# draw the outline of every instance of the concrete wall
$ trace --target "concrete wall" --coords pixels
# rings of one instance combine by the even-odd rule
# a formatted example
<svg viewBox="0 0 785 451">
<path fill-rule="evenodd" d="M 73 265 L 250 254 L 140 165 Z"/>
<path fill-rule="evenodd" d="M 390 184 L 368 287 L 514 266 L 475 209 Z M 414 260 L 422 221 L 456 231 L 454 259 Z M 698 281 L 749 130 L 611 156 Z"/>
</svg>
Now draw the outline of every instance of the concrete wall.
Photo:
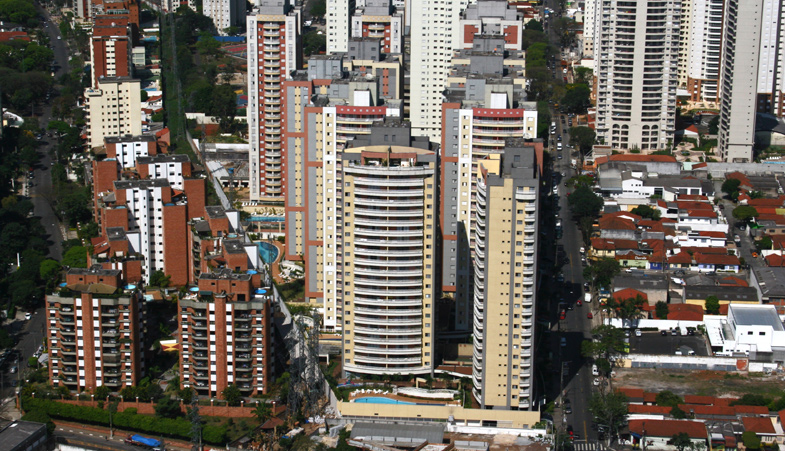
<svg viewBox="0 0 785 451">
<path fill-rule="evenodd" d="M 535 411 L 519 411 L 468 409 L 457 406 L 444 406 L 373 404 L 345 402 L 338 402 L 338 409 L 342 417 L 361 417 L 365 419 L 405 419 L 415 421 L 436 421 L 443 422 L 447 421 L 448 417 L 452 416 L 457 424 L 461 424 L 465 426 L 482 426 L 482 421 L 496 421 L 499 427 L 530 429 L 540 420 L 540 413 Z"/>
<path fill-rule="evenodd" d="M 740 359 L 721 357 L 685 356 L 655 355 L 629 354 L 626 359 L 622 362 L 622 366 L 626 368 L 650 368 L 673 369 L 702 370 L 709 370 L 735 372 L 739 371 L 739 366 L 745 370 L 747 367 L 747 359 Z"/>
</svg>

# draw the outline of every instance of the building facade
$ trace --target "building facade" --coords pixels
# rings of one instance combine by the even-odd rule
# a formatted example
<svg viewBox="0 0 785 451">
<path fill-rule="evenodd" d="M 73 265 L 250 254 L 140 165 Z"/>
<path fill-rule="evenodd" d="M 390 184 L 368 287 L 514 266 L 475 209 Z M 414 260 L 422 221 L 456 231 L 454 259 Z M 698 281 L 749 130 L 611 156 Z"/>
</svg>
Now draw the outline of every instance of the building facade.
<svg viewBox="0 0 785 451">
<path fill-rule="evenodd" d="M 690 0 L 686 7 L 691 8 L 683 20 L 687 24 L 688 31 L 687 54 L 680 53 L 680 62 L 685 59 L 686 71 L 686 88 L 689 92 L 691 101 L 698 102 L 716 103 L 719 99 L 719 76 L 721 64 L 723 29 L 723 12 L 724 0 Z"/>
<path fill-rule="evenodd" d="M 90 49 L 92 86 L 97 87 L 99 80 L 108 77 L 132 77 L 132 50 L 133 46 L 130 27 L 124 26 L 93 26 Z"/>
<path fill-rule="evenodd" d="M 355 9 L 355 0 L 326 0 L 326 53 L 329 55 L 347 51 L 347 45 L 351 32 L 351 16 Z"/>
<path fill-rule="evenodd" d="M 324 185 L 341 195 L 324 197 L 325 226 L 324 267 L 327 297 L 335 295 L 343 310 L 343 367 L 346 374 L 432 374 L 435 357 L 436 303 L 439 291 L 436 282 L 437 267 L 438 157 L 433 150 L 409 147 L 405 141 L 400 145 L 373 145 L 346 149 L 335 159 L 339 168 L 335 178 L 327 177 Z"/>
<path fill-rule="evenodd" d="M 178 321 L 182 339 L 182 350 L 180 358 L 180 381 L 183 387 L 191 387 L 200 397 L 217 398 L 229 384 L 236 384 L 243 396 L 250 397 L 266 393 L 270 386 L 273 363 L 271 359 L 274 342 L 271 326 L 272 306 L 271 301 L 272 290 L 262 282 L 259 274 L 237 273 L 227 268 L 213 272 L 203 273 L 198 278 L 198 291 L 190 293 L 178 301 Z"/>
<path fill-rule="evenodd" d="M 459 47 L 460 34 L 458 29 L 461 14 L 468 4 L 468 0 L 451 1 L 445 0 L 424 0 L 409 3 L 411 11 L 406 13 L 411 19 L 411 42 L 417 44 L 410 47 L 410 58 L 409 109 L 413 132 L 417 135 L 427 136 L 434 141 L 439 141 L 441 132 L 441 113 L 442 95 L 446 82 L 453 50 Z"/>
<path fill-rule="evenodd" d="M 664 149 L 671 145 L 675 128 L 675 118 L 678 56 L 681 13 L 681 0 L 656 1 L 650 0 L 634 3 L 618 0 L 598 3 L 596 8 L 595 49 L 596 74 L 598 81 L 596 127 L 597 136 L 614 149 L 634 149 L 649 150 Z"/>
<path fill-rule="evenodd" d="M 248 117 L 250 146 L 249 155 L 249 179 L 251 200 L 258 200 L 262 198 L 281 198 L 284 194 L 283 163 L 281 137 L 281 113 L 282 107 L 281 84 L 293 70 L 299 68 L 301 57 L 301 17 L 299 8 L 294 8 L 286 1 L 262 0 L 257 8 L 247 17 L 248 61 L 248 86 L 249 100 L 247 112 Z"/>
<path fill-rule="evenodd" d="M 219 34 L 227 34 L 226 30 L 231 27 L 237 27 L 241 26 L 246 14 L 246 2 L 242 0 L 203 0 L 202 4 L 203 14 L 212 19 L 215 26 Z"/>
<path fill-rule="evenodd" d="M 141 135 L 142 131 L 141 114 L 141 93 L 140 80 L 126 77 L 106 77 L 98 80 L 95 86 L 85 90 L 87 133 L 87 146 L 92 149 L 103 145 L 105 137 L 111 136 L 134 135 Z"/>
<path fill-rule="evenodd" d="M 382 53 L 391 54 L 399 54 L 403 52 L 403 14 L 396 12 L 389 0 L 365 0 L 364 6 L 358 8 L 352 17 L 351 29 L 351 36 L 357 38 L 371 38 L 380 39 Z M 348 51 L 348 48 L 343 50 Z"/>
<path fill-rule="evenodd" d="M 455 51 L 444 95 L 445 101 L 442 106 L 442 163 L 443 185 L 441 191 L 442 268 L 441 273 L 443 295 L 453 301 L 453 329 L 467 333 L 471 331 L 473 272 L 471 268 L 471 255 L 473 247 L 474 211 L 478 164 L 490 155 L 499 155 L 504 152 L 507 138 L 529 139 L 528 148 L 542 150 L 542 141 L 535 142 L 538 124 L 537 103 L 526 101 L 523 51 L 505 49 L 506 40 L 503 34 L 490 34 L 486 29 L 486 33 L 473 35 L 472 48 Z M 470 29 L 474 29 L 478 26 L 472 23 Z"/>
<path fill-rule="evenodd" d="M 720 114 L 718 136 L 718 154 L 725 162 L 751 162 L 753 158 L 753 149 L 755 133 L 757 84 L 750 81 L 758 79 L 758 74 L 761 38 L 761 24 L 763 20 L 763 8 L 765 0 L 757 0 L 742 3 L 737 0 L 727 0 L 725 4 L 724 26 L 725 36 L 722 52 L 722 70 L 720 76 Z"/>
<path fill-rule="evenodd" d="M 129 386 L 136 386 L 144 374 L 144 360 L 142 356 L 147 344 L 145 340 L 146 312 L 141 293 L 134 288 L 123 289 L 120 270 L 108 269 L 94 266 L 88 269 L 72 268 L 66 274 L 66 285 L 56 293 L 46 297 L 48 314 L 47 323 L 47 338 L 50 351 L 49 376 L 54 386 L 64 386 L 74 392 L 82 392 L 104 386 L 115 392 Z"/>
<path fill-rule="evenodd" d="M 763 12 L 761 24 L 761 36 L 758 75 L 757 98 L 757 106 L 759 112 L 772 114 L 781 117 L 785 117 L 785 0 L 763 0 Z"/>
<path fill-rule="evenodd" d="M 535 153 L 512 140 L 503 155 L 483 161 L 478 169 L 474 258 L 473 385 L 473 395 L 483 409 L 498 409 L 527 410 L 536 408 L 534 373 L 535 367 L 534 355 L 537 282 L 537 263 L 539 170 Z"/>
</svg>

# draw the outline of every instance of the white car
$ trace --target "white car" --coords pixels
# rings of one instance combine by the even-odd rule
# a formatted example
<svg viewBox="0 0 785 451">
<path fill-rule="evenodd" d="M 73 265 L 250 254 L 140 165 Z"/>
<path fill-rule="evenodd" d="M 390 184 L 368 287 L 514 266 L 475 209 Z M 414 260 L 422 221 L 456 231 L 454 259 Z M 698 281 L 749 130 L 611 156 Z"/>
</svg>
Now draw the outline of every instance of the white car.
<svg viewBox="0 0 785 451">
<path fill-rule="evenodd" d="M 593 385 L 595 386 L 599 386 L 600 384 L 600 380 L 599 378 L 595 378 L 593 381 Z"/>
<path fill-rule="evenodd" d="M 593 364 L 592 367 L 592 375 L 595 376 L 599 376 L 599 373 L 598 368 L 596 364 Z"/>
<path fill-rule="evenodd" d="M 637 337 L 641 337 L 642 335 L 642 333 L 640 329 L 636 329 L 635 332 L 635 336 Z"/>
<path fill-rule="evenodd" d="M 25 320 L 29 320 L 33 317 L 32 316 L 30 312 L 26 312 L 24 316 Z"/>
</svg>

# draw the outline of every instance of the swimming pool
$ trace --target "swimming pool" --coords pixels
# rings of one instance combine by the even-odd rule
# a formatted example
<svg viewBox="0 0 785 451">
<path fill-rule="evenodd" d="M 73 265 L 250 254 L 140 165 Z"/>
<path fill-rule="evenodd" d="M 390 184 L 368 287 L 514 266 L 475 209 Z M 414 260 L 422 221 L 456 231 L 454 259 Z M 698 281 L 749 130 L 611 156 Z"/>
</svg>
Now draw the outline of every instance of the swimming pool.
<svg viewBox="0 0 785 451">
<path fill-rule="evenodd" d="M 256 222 L 282 222 L 284 221 L 284 217 L 279 217 L 271 216 L 273 217 L 263 216 L 250 216 L 247 221 Z"/>
<path fill-rule="evenodd" d="M 360 398 L 353 401 L 356 403 L 361 403 L 384 404 L 390 404 L 413 405 L 417 405 L 417 403 L 401 401 L 394 399 L 383 397 L 363 397 L 365 398 Z"/>
<path fill-rule="evenodd" d="M 262 259 L 266 263 L 271 263 L 275 261 L 278 255 L 278 249 L 274 245 L 264 242 L 257 243 L 259 253 Z"/>
</svg>

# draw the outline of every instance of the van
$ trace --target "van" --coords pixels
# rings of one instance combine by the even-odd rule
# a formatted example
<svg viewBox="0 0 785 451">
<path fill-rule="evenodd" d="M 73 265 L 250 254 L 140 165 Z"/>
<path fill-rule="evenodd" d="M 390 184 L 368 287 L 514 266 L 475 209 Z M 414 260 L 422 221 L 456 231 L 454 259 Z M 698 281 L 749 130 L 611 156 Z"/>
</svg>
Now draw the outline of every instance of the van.
<svg viewBox="0 0 785 451">
<path fill-rule="evenodd" d="M 598 368 L 596 364 L 593 364 L 592 367 L 592 375 L 595 376 L 599 376 L 599 373 Z"/>
</svg>

